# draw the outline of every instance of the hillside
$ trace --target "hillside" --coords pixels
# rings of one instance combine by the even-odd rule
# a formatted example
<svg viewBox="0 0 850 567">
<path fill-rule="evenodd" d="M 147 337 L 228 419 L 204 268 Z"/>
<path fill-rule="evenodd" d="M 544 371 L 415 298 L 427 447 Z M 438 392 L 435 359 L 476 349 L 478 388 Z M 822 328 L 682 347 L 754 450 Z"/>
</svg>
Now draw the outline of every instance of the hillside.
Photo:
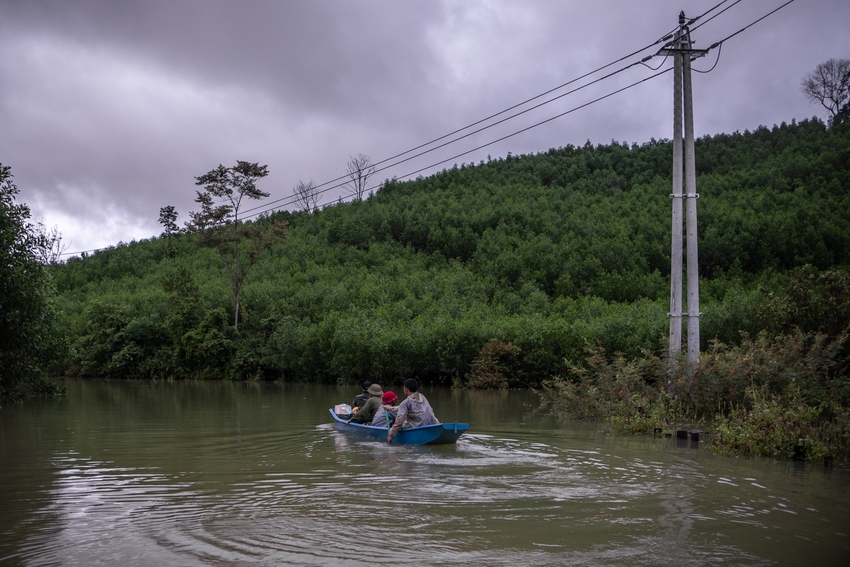
<svg viewBox="0 0 850 567">
<path fill-rule="evenodd" d="M 670 227 L 671 143 L 653 140 L 647 143 L 568 146 L 533 155 L 509 156 L 476 164 L 462 164 L 429 177 L 403 182 L 389 180 L 365 202 L 332 205 L 314 214 L 276 213 L 291 223 L 287 241 L 272 248 L 247 278 L 243 295 L 243 323 L 234 331 L 229 288 L 216 252 L 195 247 L 191 235 L 134 242 L 51 267 L 63 329 L 74 350 L 60 371 L 74 375 L 140 378 L 216 378 L 353 382 L 368 378 L 393 383 L 412 375 L 431 383 L 464 385 L 479 352 L 492 337 L 514 346 L 503 359 L 512 387 L 533 386 L 565 369 L 566 360 L 579 360 L 588 344 L 630 356 L 661 349 L 668 328 Z M 698 139 L 696 143 L 703 349 L 714 339 L 733 344 L 763 328 L 762 306 L 785 289 L 793 269 L 807 264 L 820 271 L 850 265 L 850 127 L 828 128 L 814 120 Z"/>
</svg>

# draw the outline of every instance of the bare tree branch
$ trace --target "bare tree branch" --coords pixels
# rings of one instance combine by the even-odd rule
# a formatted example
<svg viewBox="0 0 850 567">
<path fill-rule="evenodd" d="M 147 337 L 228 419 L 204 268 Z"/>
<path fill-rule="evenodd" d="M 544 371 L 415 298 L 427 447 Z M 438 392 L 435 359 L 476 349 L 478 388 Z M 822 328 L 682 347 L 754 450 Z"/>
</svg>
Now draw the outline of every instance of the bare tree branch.
<svg viewBox="0 0 850 567">
<path fill-rule="evenodd" d="M 309 214 L 314 212 L 318 209 L 319 195 L 317 189 L 313 181 L 305 182 L 299 180 L 298 184 L 293 189 L 293 194 L 294 202 L 298 205 L 299 209 Z"/>
<path fill-rule="evenodd" d="M 806 74 L 801 82 L 801 89 L 810 102 L 819 102 L 830 114 L 830 124 L 834 121 L 837 115 L 846 108 L 850 97 L 850 59 L 831 59 L 818 65 L 812 73 Z"/>
<path fill-rule="evenodd" d="M 39 220 L 33 228 L 33 232 L 35 244 L 33 250 L 36 257 L 42 264 L 49 265 L 57 263 L 70 245 L 62 243 L 62 236 L 56 225 L 48 229 L 44 223 Z"/>
<path fill-rule="evenodd" d="M 369 178 L 376 172 L 376 168 L 372 163 L 370 158 L 364 154 L 360 153 L 355 157 L 351 157 L 347 165 L 348 173 L 351 180 L 346 186 L 350 194 L 356 202 L 362 201 L 366 191 Z"/>
</svg>

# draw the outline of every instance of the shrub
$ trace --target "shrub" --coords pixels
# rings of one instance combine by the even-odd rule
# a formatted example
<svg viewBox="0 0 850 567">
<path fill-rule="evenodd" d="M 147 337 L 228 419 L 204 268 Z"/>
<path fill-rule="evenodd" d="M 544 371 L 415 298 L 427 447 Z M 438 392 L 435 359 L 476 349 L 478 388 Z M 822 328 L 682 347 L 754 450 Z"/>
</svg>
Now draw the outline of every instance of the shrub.
<svg viewBox="0 0 850 567">
<path fill-rule="evenodd" d="M 843 334 L 835 337 L 798 331 L 774 337 L 762 332 L 754 339 L 745 336 L 740 346 L 730 346 L 717 342 L 701 357 L 700 366 L 691 378 L 684 374 L 677 376 L 674 390 L 669 387 L 668 362 L 645 352 L 643 357 L 629 360 L 619 353 L 609 359 L 601 346 L 589 348 L 585 360 L 580 363 L 569 362 L 569 373 L 543 382 L 540 406 L 563 418 L 606 419 L 617 432 L 640 433 L 681 424 L 702 425 L 710 423 L 716 435 L 713 446 L 719 452 L 766 456 L 783 456 L 801 459 L 817 459 L 828 455 L 841 458 L 850 458 L 850 381 L 841 371 L 846 361 L 842 354 L 847 337 Z"/>
<path fill-rule="evenodd" d="M 519 349 L 511 343 L 506 343 L 496 338 L 491 338 L 479 352 L 478 357 L 473 360 L 467 386 L 473 389 L 505 389 L 509 387 L 509 375 L 514 374 L 518 363 Z"/>
<path fill-rule="evenodd" d="M 735 408 L 726 415 L 719 415 L 714 425 L 714 449 L 725 454 L 738 454 L 760 456 L 781 456 L 803 460 L 817 460 L 827 456 L 846 456 L 850 450 L 850 413 L 847 409 L 825 404 L 814 406 L 801 402 L 796 403 L 773 394 L 755 389 L 747 392 L 753 400 L 749 408 L 741 406 Z"/>
</svg>

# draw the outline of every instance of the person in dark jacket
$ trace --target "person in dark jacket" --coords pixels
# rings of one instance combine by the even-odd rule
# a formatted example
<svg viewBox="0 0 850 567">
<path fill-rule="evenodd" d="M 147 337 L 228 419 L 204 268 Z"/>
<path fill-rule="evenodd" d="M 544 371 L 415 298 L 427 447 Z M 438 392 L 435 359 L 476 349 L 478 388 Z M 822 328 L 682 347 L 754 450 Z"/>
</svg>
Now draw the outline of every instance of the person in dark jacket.
<svg viewBox="0 0 850 567">
<path fill-rule="evenodd" d="M 352 411 L 355 407 L 360 408 L 367 402 L 370 397 L 367 391 L 372 384 L 369 380 L 362 382 L 362 393 L 356 396 L 352 404 Z"/>
</svg>

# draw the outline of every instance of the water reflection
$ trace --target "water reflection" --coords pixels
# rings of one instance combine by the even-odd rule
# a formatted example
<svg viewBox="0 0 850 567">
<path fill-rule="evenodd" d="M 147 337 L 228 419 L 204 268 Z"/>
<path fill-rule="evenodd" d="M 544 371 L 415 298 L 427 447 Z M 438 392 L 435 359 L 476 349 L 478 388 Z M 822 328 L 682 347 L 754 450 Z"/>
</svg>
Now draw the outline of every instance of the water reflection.
<svg viewBox="0 0 850 567">
<path fill-rule="evenodd" d="M 611 437 L 596 424 L 561 425 L 532 412 L 533 395 L 438 391 L 427 393 L 443 419 L 471 421 L 474 428 L 454 446 L 423 447 L 393 446 L 347 435 L 331 424 L 326 409 L 350 393 L 333 388 L 262 385 L 74 383 L 68 400 L 2 411 L 4 463 L 16 463 L 3 471 L 0 560 L 30 565 L 77 565 L 97 563 L 131 565 L 353 565 L 361 560 L 380 565 L 691 565 L 844 564 L 850 554 L 847 474 L 756 460 L 727 460 L 665 439 Z"/>
</svg>

